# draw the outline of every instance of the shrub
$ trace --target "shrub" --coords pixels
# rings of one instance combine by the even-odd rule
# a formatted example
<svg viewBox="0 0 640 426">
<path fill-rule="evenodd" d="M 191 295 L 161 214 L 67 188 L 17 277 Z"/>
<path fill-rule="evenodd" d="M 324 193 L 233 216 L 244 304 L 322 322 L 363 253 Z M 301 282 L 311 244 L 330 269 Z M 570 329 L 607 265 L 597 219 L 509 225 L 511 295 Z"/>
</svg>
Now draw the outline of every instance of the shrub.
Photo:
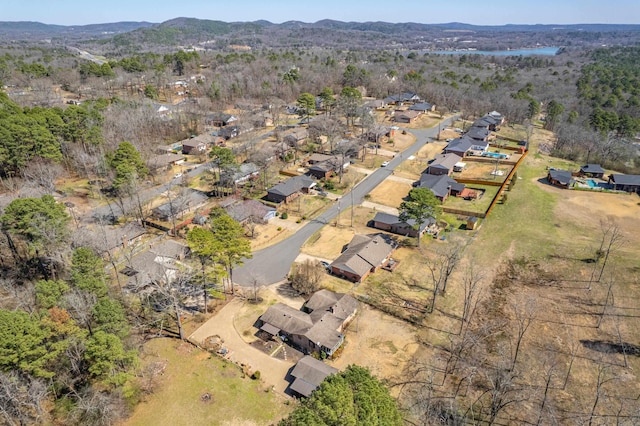
<svg viewBox="0 0 640 426">
<path fill-rule="evenodd" d="M 280 227 L 277 227 L 277 231 L 280 232 L 278 231 L 282 231 L 282 227 L 278 226 Z"/>
<path fill-rule="evenodd" d="M 256 370 L 251 376 L 252 379 L 255 380 L 260 380 L 261 376 L 261 374 L 259 370 Z"/>
<path fill-rule="evenodd" d="M 286 220 L 288 218 L 288 214 L 287 212 L 283 212 L 281 215 L 281 219 Z"/>
</svg>

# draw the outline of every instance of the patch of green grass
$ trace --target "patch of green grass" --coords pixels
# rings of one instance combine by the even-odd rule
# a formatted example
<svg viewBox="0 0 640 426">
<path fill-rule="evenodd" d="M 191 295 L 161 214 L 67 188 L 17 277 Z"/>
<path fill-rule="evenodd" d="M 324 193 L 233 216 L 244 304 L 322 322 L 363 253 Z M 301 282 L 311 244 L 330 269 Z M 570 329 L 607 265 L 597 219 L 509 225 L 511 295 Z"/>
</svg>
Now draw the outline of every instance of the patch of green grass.
<svg viewBox="0 0 640 426">
<path fill-rule="evenodd" d="M 470 189 L 479 189 L 484 190 L 484 194 L 480 199 L 472 200 L 468 200 L 458 197 L 448 197 L 443 206 L 455 209 L 465 210 L 477 213 L 485 213 L 499 189 L 499 187 L 473 184 L 466 186 Z"/>
<path fill-rule="evenodd" d="M 146 352 L 153 355 L 146 357 L 145 362 L 166 362 L 166 369 L 155 392 L 136 407 L 132 417 L 123 424 L 129 426 L 137 425 L 166 424 L 212 425 L 249 423 L 259 425 L 267 425 L 288 414 L 290 408 L 285 405 L 284 400 L 273 393 L 264 391 L 259 381 L 255 381 L 248 377 L 242 378 L 242 372 L 236 366 L 185 343 L 169 339 L 155 339 L 145 345 Z M 207 393 L 211 398 L 202 398 Z"/>
</svg>

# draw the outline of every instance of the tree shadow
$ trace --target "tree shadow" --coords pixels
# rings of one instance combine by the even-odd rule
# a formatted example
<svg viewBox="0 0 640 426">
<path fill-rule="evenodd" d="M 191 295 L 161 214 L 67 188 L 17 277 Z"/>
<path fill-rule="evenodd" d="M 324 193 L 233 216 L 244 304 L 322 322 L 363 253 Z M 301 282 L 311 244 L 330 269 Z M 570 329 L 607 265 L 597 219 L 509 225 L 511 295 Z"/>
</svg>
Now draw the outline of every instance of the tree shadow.
<svg viewBox="0 0 640 426">
<path fill-rule="evenodd" d="M 299 292 L 293 288 L 290 282 L 285 282 L 278 285 L 277 284 L 276 290 L 277 294 L 288 298 L 295 298 L 300 296 Z"/>
<path fill-rule="evenodd" d="M 586 348 L 600 352 L 605 353 L 614 353 L 632 355 L 640 358 L 640 346 L 624 342 L 617 343 L 615 342 L 600 340 L 580 340 L 581 344 Z"/>
</svg>

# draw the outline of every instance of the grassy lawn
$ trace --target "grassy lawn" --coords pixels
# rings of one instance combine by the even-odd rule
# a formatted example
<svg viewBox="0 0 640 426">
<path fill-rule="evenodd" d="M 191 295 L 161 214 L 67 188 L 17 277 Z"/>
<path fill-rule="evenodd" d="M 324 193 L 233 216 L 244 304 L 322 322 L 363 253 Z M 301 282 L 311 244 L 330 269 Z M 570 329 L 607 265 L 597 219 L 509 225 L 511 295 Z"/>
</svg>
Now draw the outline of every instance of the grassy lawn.
<svg viewBox="0 0 640 426">
<path fill-rule="evenodd" d="M 472 212 L 485 213 L 499 189 L 499 187 L 482 185 L 471 184 L 466 187 L 472 189 L 484 190 L 484 194 L 480 199 L 472 200 L 468 200 L 458 197 L 448 197 L 444 203 L 444 207 L 465 210 Z"/>
<path fill-rule="evenodd" d="M 188 425 L 218 425 L 241 424 L 264 425 L 272 424 L 275 420 L 287 415 L 291 408 L 285 404 L 284 399 L 262 387 L 260 382 L 244 376 L 238 367 L 189 344 L 170 339 L 156 339 L 145 343 L 143 364 L 160 363 L 166 365 L 165 373 L 158 377 L 158 383 L 154 393 L 148 396 L 135 409 L 132 416 L 122 425 L 128 426 L 157 424 Z M 202 400 L 205 394 L 210 394 L 209 400 Z"/>
</svg>

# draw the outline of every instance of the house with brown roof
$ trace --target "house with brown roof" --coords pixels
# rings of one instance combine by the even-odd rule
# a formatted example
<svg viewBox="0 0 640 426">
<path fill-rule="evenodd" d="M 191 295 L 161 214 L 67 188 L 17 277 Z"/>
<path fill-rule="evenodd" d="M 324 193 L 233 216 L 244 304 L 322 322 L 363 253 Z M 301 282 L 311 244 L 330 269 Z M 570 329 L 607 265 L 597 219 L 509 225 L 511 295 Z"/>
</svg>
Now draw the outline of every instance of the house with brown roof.
<svg viewBox="0 0 640 426">
<path fill-rule="evenodd" d="M 344 163 L 338 156 L 330 156 L 326 161 L 316 162 L 308 168 L 307 174 L 311 175 L 317 179 L 326 179 L 336 174 L 340 173 L 340 171 L 346 169 L 350 164 L 347 158 Z"/>
<path fill-rule="evenodd" d="M 282 136 L 282 140 L 291 146 L 300 145 L 305 139 L 309 137 L 309 133 L 307 129 L 302 127 L 295 127 L 285 131 Z"/>
<path fill-rule="evenodd" d="M 422 113 L 418 111 L 408 110 L 401 110 L 395 112 L 393 116 L 394 122 L 405 123 L 411 123 L 415 121 Z"/>
<path fill-rule="evenodd" d="M 456 164 L 461 159 L 458 155 L 451 153 L 446 154 L 440 154 L 436 155 L 434 159 L 427 168 L 424 173 L 434 175 L 450 175 L 453 171 Z"/>
<path fill-rule="evenodd" d="M 330 264 L 330 269 L 331 273 L 349 280 L 353 282 L 360 282 L 365 279 L 369 275 L 388 262 L 398 245 L 387 235 L 382 234 L 366 235 L 360 235 L 355 235 L 341 255 Z"/>
<path fill-rule="evenodd" d="M 195 155 L 205 153 L 211 146 L 213 142 L 213 138 L 212 135 L 206 133 L 187 139 L 180 142 L 182 145 L 182 153 L 185 154 Z"/>
<path fill-rule="evenodd" d="M 276 209 L 272 207 L 267 206 L 259 201 L 252 199 L 248 199 L 246 200 L 235 200 L 225 205 L 220 204 L 230 216 L 240 224 L 251 223 L 266 223 L 271 219 L 275 217 Z"/>
<path fill-rule="evenodd" d="M 319 290 L 305 304 L 301 311 L 282 303 L 277 303 L 270 306 L 259 318 L 256 325 L 264 332 L 271 336 L 283 338 L 296 348 L 306 353 L 323 353 L 330 357 L 344 342 L 343 331 L 356 314 L 358 307 L 358 301 L 349 295 L 340 293 L 334 293 L 327 290 Z"/>
</svg>

